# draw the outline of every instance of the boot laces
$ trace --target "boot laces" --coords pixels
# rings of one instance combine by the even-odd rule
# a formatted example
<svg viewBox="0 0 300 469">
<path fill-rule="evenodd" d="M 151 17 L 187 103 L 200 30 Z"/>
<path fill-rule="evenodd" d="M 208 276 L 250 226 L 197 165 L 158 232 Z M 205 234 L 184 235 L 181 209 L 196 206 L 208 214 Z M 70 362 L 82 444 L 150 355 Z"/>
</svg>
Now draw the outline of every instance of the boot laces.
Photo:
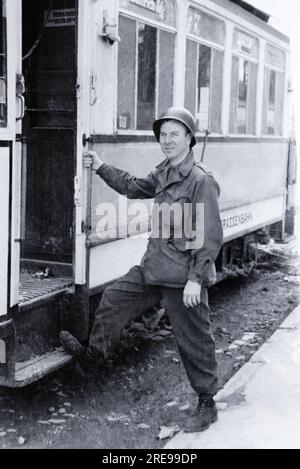
<svg viewBox="0 0 300 469">
<path fill-rule="evenodd" d="M 198 411 L 200 414 L 204 412 L 209 407 L 208 402 L 209 401 L 200 401 L 198 407 Z"/>
</svg>

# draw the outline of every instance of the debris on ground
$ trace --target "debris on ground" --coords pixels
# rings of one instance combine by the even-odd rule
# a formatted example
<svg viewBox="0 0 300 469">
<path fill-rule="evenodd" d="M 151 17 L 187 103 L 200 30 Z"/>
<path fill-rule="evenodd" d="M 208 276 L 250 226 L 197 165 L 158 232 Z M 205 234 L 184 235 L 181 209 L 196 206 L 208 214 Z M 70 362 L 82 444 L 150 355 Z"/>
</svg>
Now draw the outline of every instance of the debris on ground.
<svg viewBox="0 0 300 469">
<path fill-rule="evenodd" d="M 222 327 L 217 327 L 215 331 L 215 335 L 219 335 L 220 337 L 227 336 L 231 337 L 231 335 L 226 328 Z"/>
<path fill-rule="evenodd" d="M 177 433 L 181 430 L 180 429 L 178 426 L 171 427 L 167 427 L 163 426 L 162 428 L 161 426 L 161 430 L 158 436 L 158 439 L 161 440 L 171 438 Z"/>
<path fill-rule="evenodd" d="M 23 446 L 26 442 L 26 438 L 25 438 L 21 436 L 21 437 L 18 438 L 18 445 Z"/>
<path fill-rule="evenodd" d="M 106 417 L 109 422 L 118 423 L 130 423 L 131 420 L 130 419 L 127 415 L 117 414 L 113 413 Z"/>
<path fill-rule="evenodd" d="M 50 419 L 49 422 L 50 424 L 57 425 L 62 425 L 68 422 L 64 419 Z"/>
<path fill-rule="evenodd" d="M 178 406 L 178 402 L 176 401 L 172 401 L 168 403 L 167 402 L 166 407 L 167 407 L 169 408 Z"/>
<path fill-rule="evenodd" d="M 139 425 L 138 423 L 137 428 L 144 430 L 147 430 L 151 428 L 150 425 L 142 423 L 140 424 Z"/>
<path fill-rule="evenodd" d="M 181 406 L 179 410 L 183 412 L 184 412 L 188 411 L 191 407 L 191 406 L 190 404 L 186 404 L 182 406 Z"/>
<path fill-rule="evenodd" d="M 37 272 L 31 276 L 33 277 L 31 278 L 42 279 L 47 279 L 51 277 L 52 277 L 51 269 L 46 267 L 44 271 Z"/>
<path fill-rule="evenodd" d="M 289 259 L 297 257 L 299 255 L 299 251 L 295 244 L 291 243 L 290 247 L 283 243 L 276 243 L 272 238 L 268 244 L 260 244 L 258 243 L 252 244 L 253 249 L 259 254 L 264 254 L 264 255 L 276 257 L 283 261 Z"/>
</svg>

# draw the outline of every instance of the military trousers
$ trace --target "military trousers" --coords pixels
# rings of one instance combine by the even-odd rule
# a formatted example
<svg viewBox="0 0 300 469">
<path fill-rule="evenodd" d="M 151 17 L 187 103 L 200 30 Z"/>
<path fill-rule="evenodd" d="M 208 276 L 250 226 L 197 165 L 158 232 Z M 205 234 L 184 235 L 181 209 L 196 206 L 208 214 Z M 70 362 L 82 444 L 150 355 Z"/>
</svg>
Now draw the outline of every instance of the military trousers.
<svg viewBox="0 0 300 469">
<path fill-rule="evenodd" d="M 104 291 L 100 304 L 95 315 L 95 319 L 89 341 L 89 354 L 102 360 L 107 359 L 120 341 L 121 335 L 125 327 L 145 313 L 150 308 L 160 303 L 165 306 L 179 350 L 180 355 L 192 387 L 197 394 L 206 394 L 213 395 L 218 391 L 217 368 L 215 346 L 210 319 L 210 310 L 208 302 L 208 290 L 202 287 L 201 304 L 192 308 L 186 308 L 183 302 L 183 289 L 177 288 L 169 288 L 162 286 L 154 286 L 146 284 L 141 266 L 135 266 L 126 275 L 118 280 Z"/>
</svg>

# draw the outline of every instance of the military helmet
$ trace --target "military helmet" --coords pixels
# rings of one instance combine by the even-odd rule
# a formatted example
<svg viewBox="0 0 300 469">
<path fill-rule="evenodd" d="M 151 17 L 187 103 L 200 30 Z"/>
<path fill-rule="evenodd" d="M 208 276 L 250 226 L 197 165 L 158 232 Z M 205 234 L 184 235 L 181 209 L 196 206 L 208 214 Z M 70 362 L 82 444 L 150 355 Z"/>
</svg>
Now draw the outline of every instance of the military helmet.
<svg viewBox="0 0 300 469">
<path fill-rule="evenodd" d="M 187 109 L 179 107 L 170 107 L 166 112 L 162 114 L 160 118 L 153 123 L 153 130 L 156 137 L 159 142 L 160 140 L 160 130 L 161 126 L 164 121 L 173 120 L 177 121 L 185 125 L 190 132 L 192 136 L 191 144 L 191 148 L 195 146 L 197 142 L 195 137 L 197 130 L 197 126 L 195 118 L 193 116 Z"/>
</svg>

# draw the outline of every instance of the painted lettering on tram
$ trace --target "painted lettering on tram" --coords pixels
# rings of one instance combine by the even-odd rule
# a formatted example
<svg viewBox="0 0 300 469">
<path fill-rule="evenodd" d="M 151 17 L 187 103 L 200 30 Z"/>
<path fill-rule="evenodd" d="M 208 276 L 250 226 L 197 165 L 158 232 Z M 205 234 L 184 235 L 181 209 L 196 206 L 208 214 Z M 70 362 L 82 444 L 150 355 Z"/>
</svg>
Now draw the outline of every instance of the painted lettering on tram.
<svg viewBox="0 0 300 469">
<path fill-rule="evenodd" d="M 51 11 L 49 16 L 47 20 L 46 27 L 56 27 L 75 26 L 76 22 L 76 10 L 74 9 L 56 9 Z"/>
<path fill-rule="evenodd" d="M 152 12 L 156 14 L 157 15 L 159 20 L 164 21 L 167 19 L 169 9 L 171 13 L 174 9 L 174 5 L 172 2 L 168 2 L 167 0 L 129 0 L 129 3 L 133 5 L 137 6 Z"/>
<path fill-rule="evenodd" d="M 156 12 L 156 2 L 153 0 L 130 0 L 130 3 L 133 4 L 137 5 L 143 8 L 145 8 L 154 12 Z"/>
<path fill-rule="evenodd" d="M 229 229 L 242 225 L 244 225 L 248 223 L 253 221 L 253 213 L 251 212 L 243 212 L 243 213 L 232 216 L 225 218 L 222 219 L 222 224 L 224 229 Z"/>
</svg>

